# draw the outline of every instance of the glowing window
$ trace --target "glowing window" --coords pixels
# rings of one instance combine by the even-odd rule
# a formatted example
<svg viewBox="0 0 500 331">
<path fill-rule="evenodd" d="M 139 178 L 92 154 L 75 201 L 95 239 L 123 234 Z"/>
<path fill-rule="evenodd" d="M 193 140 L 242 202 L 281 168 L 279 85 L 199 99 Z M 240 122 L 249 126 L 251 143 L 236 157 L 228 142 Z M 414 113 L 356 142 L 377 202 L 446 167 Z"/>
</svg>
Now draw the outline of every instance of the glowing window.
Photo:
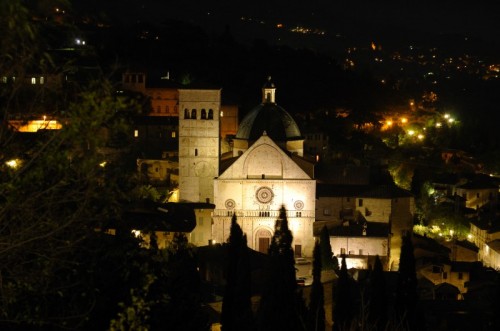
<svg viewBox="0 0 500 331">
<path fill-rule="evenodd" d="M 33 77 L 31 79 L 31 84 L 36 84 L 36 79 L 37 78 Z"/>
<path fill-rule="evenodd" d="M 42 75 L 39 79 L 39 83 L 42 84 L 44 84 L 44 78 Z"/>
<path fill-rule="evenodd" d="M 139 135 L 139 131 L 138 130 L 134 130 L 134 137 L 138 137 Z"/>
<path fill-rule="evenodd" d="M 174 138 L 176 138 L 176 132 L 174 131 L 171 132 L 171 137 Z"/>
</svg>

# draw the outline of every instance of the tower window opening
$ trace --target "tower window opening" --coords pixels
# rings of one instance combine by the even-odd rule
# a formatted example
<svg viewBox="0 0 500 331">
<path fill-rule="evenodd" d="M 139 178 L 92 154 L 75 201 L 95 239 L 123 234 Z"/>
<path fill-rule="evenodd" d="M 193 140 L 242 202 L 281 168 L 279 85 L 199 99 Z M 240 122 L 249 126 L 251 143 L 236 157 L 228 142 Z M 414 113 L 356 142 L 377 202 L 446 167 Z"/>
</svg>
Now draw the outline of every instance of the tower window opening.
<svg viewBox="0 0 500 331">
<path fill-rule="evenodd" d="M 195 119 L 197 118 L 197 114 L 196 109 L 192 109 L 191 112 L 191 119 Z"/>
<path fill-rule="evenodd" d="M 207 115 L 206 111 L 207 110 L 203 109 L 201 111 L 201 119 L 206 119 Z"/>
<path fill-rule="evenodd" d="M 213 110 L 211 109 L 209 109 L 208 114 L 208 119 L 211 120 L 213 119 Z"/>
</svg>

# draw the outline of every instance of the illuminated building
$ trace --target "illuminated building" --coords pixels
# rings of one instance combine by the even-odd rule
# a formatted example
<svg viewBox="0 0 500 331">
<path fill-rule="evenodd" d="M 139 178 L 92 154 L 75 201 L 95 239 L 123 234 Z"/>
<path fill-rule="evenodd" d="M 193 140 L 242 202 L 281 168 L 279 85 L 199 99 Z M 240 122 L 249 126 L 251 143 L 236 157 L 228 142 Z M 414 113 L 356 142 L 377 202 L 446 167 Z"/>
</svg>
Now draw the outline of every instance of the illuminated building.
<svg viewBox="0 0 500 331">
<path fill-rule="evenodd" d="M 281 206 L 286 207 L 288 223 L 294 238 L 292 245 L 296 256 L 311 256 L 314 242 L 313 231 L 313 223 L 315 219 L 315 183 L 312 164 L 302 158 L 303 150 L 303 139 L 296 123 L 288 113 L 276 104 L 275 97 L 276 88 L 269 80 L 262 89 L 263 93 L 262 103 L 249 112 L 242 121 L 234 141 L 233 158 L 222 161 L 220 174 L 214 181 L 214 201 L 216 206 L 213 217 L 212 237 L 217 242 L 225 242 L 229 235 L 232 214 L 237 214 L 237 219 L 247 237 L 249 247 L 260 252 L 267 253 Z"/>
<path fill-rule="evenodd" d="M 213 187 L 213 179 L 218 176 L 220 151 L 219 136 L 219 126 L 221 93 L 220 89 L 179 89 L 179 106 L 182 110 L 179 119 L 179 182 L 180 200 L 195 202 L 212 202 L 214 194 Z"/>
</svg>

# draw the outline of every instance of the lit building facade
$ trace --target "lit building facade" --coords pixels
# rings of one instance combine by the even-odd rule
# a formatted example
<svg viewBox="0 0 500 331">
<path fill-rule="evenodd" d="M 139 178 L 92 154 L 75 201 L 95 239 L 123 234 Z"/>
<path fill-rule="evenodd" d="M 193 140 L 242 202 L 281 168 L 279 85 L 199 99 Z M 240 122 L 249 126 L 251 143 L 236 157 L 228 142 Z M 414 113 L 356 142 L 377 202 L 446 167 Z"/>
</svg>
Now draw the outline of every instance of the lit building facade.
<svg viewBox="0 0 500 331">
<path fill-rule="evenodd" d="M 276 88 L 269 78 L 262 90 L 262 103 L 250 111 L 242 121 L 234 138 L 233 157 L 223 161 L 221 174 L 214 181 L 214 201 L 216 206 L 213 216 L 212 238 L 216 242 L 224 242 L 228 239 L 232 215 L 236 214 L 238 222 L 247 236 L 248 246 L 256 251 L 267 253 L 280 208 L 284 206 L 287 211 L 287 217 L 294 239 L 292 245 L 296 256 L 311 256 L 314 243 L 313 224 L 315 217 L 315 195 L 316 183 L 313 177 L 313 165 L 303 158 L 303 138 L 293 118 L 282 108 L 276 104 Z"/>
<path fill-rule="evenodd" d="M 220 120 L 221 89 L 179 89 L 179 108 L 182 109 L 179 118 L 179 197 L 181 201 L 202 202 L 211 203 L 214 199 L 214 178 L 218 176 L 219 172 L 220 148 L 219 139 L 220 135 L 219 118 Z"/>
<path fill-rule="evenodd" d="M 315 181 L 303 170 L 268 136 L 264 134 L 214 181 L 215 206 L 213 221 L 213 239 L 217 242 L 224 242 L 228 239 L 232 215 L 236 214 L 238 221 L 247 237 L 249 247 L 266 254 L 274 231 L 275 222 L 279 215 L 279 210 L 283 205 L 287 211 L 287 219 L 294 238 L 292 245 L 296 256 L 311 256 L 314 243 L 313 228 L 313 223 L 315 219 Z"/>
</svg>

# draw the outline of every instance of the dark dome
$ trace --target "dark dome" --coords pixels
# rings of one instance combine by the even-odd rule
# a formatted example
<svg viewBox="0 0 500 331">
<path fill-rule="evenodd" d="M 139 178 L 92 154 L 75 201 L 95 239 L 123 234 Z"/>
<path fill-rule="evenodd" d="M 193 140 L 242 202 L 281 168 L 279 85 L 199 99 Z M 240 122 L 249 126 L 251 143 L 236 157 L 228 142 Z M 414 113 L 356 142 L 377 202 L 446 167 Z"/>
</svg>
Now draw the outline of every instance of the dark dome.
<svg viewBox="0 0 500 331">
<path fill-rule="evenodd" d="M 264 131 L 265 131 L 270 138 L 277 142 L 282 142 L 292 140 L 297 140 L 302 139 L 300 131 L 296 123 L 289 113 L 275 103 L 266 103 L 261 104 L 250 111 L 242 121 L 236 135 L 236 139 L 242 139 L 254 141 L 261 137 Z"/>
</svg>

